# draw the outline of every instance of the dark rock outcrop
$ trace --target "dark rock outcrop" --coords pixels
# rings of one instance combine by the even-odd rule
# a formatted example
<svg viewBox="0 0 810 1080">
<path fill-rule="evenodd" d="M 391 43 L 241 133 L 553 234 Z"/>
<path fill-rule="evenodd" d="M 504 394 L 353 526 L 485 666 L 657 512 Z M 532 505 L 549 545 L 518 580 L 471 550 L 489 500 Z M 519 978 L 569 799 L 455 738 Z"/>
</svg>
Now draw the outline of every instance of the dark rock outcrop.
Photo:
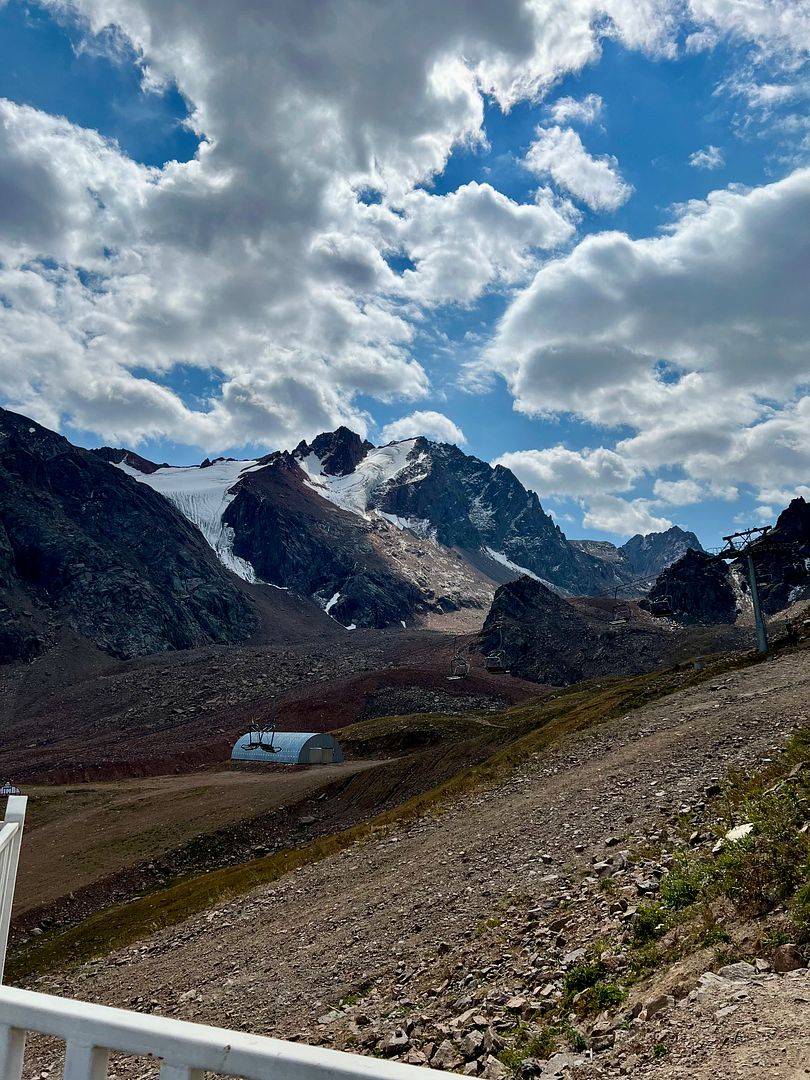
<svg viewBox="0 0 810 1080">
<path fill-rule="evenodd" d="M 765 612 L 773 613 L 783 609 L 795 601 L 810 599 L 810 506 L 804 498 L 795 498 L 780 515 L 775 526 L 767 535 L 761 544 L 755 545 L 753 549 L 761 602 Z"/>
<path fill-rule="evenodd" d="M 128 449 L 107 447 L 93 448 L 88 452 L 109 463 L 116 464 L 125 464 L 142 473 L 148 475 L 153 473 L 159 469 L 168 467 L 168 463 L 157 464 Z"/>
<path fill-rule="evenodd" d="M 198 531 L 160 495 L 107 464 L 104 456 L 74 447 L 66 439 L 17 414 L 0 409 L 0 600 L 6 609 L 5 620 L 0 610 L 0 649 L 5 660 L 29 659 L 49 643 L 41 638 L 34 640 L 26 628 L 26 616 L 57 631 L 59 626 L 68 627 L 111 654 L 122 658 L 212 643 L 232 643 L 244 640 L 254 629 L 255 618 L 248 599 L 236 587 Z"/>
<path fill-rule="evenodd" d="M 360 436 L 344 426 L 340 426 L 334 431 L 318 435 L 311 444 L 301 441 L 293 452 L 295 457 L 301 459 L 313 453 L 320 459 L 325 475 L 344 476 L 354 471 L 370 450 L 375 448 L 366 440 L 361 440 Z"/>
<path fill-rule="evenodd" d="M 670 615 L 682 622 L 703 623 L 733 623 L 737 616 L 737 597 L 732 583 L 730 570 L 725 563 L 704 552 L 689 549 L 681 558 L 658 577 L 647 598 L 640 604 L 653 614 Z"/>
<path fill-rule="evenodd" d="M 605 675 L 637 674 L 655 667 L 665 653 L 668 644 L 655 626 L 627 626 L 617 631 L 606 621 L 599 623 L 585 614 L 572 602 L 561 597 L 541 583 L 527 576 L 499 587 L 484 624 L 480 643 L 481 651 L 486 654 L 502 650 L 508 668 L 512 674 L 528 680 L 555 685 L 565 685 L 587 678 Z"/>
</svg>

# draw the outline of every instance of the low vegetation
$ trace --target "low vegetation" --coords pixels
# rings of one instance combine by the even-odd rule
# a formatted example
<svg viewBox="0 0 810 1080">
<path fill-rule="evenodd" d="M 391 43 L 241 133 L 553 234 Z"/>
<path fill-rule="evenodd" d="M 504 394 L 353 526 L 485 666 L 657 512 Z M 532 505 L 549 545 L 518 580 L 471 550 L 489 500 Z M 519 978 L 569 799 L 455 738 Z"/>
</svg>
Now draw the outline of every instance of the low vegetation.
<svg viewBox="0 0 810 1080">
<path fill-rule="evenodd" d="M 471 790 L 497 783 L 522 761 L 545 750 L 564 739 L 723 672 L 753 662 L 751 657 L 720 658 L 700 671 L 693 671 L 691 664 L 665 672 L 580 684 L 487 718 L 501 729 L 490 745 L 486 759 L 458 771 L 451 779 L 351 828 L 315 839 L 303 846 L 178 880 L 168 886 L 99 912 L 67 931 L 50 933 L 30 941 L 10 956 L 7 970 L 10 978 L 18 981 L 54 969 L 63 969 L 130 944 L 154 931 L 175 924 L 224 900 L 246 893 L 254 887 L 271 882 L 297 868 L 320 860 L 399 823 L 434 814 Z M 500 739 L 506 744 L 490 752 Z M 603 992 L 596 990 L 594 1000 Z"/>
<path fill-rule="evenodd" d="M 659 900 L 641 905 L 633 922 L 632 958 L 635 975 L 641 975 L 693 948 L 715 947 L 719 959 L 725 962 L 745 956 L 731 946 L 739 926 L 745 927 L 748 940 L 765 950 L 789 941 L 800 945 L 810 943 L 810 727 L 796 733 L 778 759 L 754 775 L 731 774 L 718 800 L 718 845 L 710 852 L 698 854 L 685 849 L 676 855 L 661 884 Z M 725 839 L 725 833 L 741 823 L 751 825 L 750 831 L 736 840 Z"/>
</svg>

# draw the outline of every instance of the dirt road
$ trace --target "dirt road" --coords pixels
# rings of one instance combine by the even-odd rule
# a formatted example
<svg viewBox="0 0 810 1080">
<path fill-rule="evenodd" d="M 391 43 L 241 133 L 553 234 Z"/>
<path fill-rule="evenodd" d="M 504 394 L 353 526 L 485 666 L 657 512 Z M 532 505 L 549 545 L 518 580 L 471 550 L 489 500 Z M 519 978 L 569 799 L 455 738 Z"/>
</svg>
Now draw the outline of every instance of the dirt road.
<svg viewBox="0 0 810 1080">
<path fill-rule="evenodd" d="M 363 997 L 381 1011 L 402 1001 L 403 985 L 412 985 L 414 996 L 450 978 L 467 988 L 492 975 L 475 968 L 476 939 L 486 920 L 496 919 L 516 895 L 537 906 L 564 883 L 581 879 L 594 855 L 604 854 L 606 840 L 640 834 L 684 803 L 695 803 L 730 766 L 755 767 L 775 752 L 810 712 L 810 657 L 807 653 L 782 657 L 687 690 L 585 734 L 562 748 L 530 759 L 497 789 L 470 796 L 438 817 L 423 820 L 309 867 L 70 975 L 41 980 L 38 989 L 281 1036 L 299 1035 L 311 1041 L 332 1042 L 331 1027 L 318 1021 L 348 995 Z M 37 1043 L 29 1075 L 54 1063 L 54 1050 Z M 504 960 L 528 947 L 505 937 L 502 947 Z M 539 963 L 536 943 L 531 963 Z"/>
</svg>

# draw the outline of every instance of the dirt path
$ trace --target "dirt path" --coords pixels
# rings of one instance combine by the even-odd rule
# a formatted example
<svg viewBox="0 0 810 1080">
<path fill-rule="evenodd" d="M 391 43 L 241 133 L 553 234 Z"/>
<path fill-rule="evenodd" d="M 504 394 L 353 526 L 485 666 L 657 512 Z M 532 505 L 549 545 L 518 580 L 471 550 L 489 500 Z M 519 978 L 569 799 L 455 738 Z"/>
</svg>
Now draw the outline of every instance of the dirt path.
<svg viewBox="0 0 810 1080">
<path fill-rule="evenodd" d="M 511 895 L 540 906 L 561 881 L 580 879 L 594 854 L 603 854 L 607 837 L 621 838 L 675 812 L 682 803 L 702 801 L 704 790 L 731 766 L 752 767 L 767 759 L 810 713 L 810 656 L 800 653 L 740 671 L 680 693 L 588 733 L 558 751 L 530 759 L 496 790 L 471 796 L 438 818 L 424 819 L 376 841 L 364 843 L 205 914 L 70 975 L 41 980 L 38 989 L 282 1036 L 301 1035 L 311 1041 L 330 1042 L 329 1027 L 318 1020 L 345 997 L 360 992 L 382 1000 L 418 970 L 439 983 L 465 964 L 484 920 L 499 914 Z M 52 1050 L 35 1048 L 32 1069 L 54 1061 Z M 472 985 L 481 972 L 469 972 Z"/>
<path fill-rule="evenodd" d="M 193 838 L 254 817 L 284 805 L 303 799 L 335 780 L 380 765 L 380 761 L 355 761 L 339 765 L 260 772 L 221 769 L 173 776 L 51 787 L 28 787 L 30 813 L 20 865 L 15 903 L 17 913 L 49 902 L 122 869 L 159 856 Z"/>
</svg>

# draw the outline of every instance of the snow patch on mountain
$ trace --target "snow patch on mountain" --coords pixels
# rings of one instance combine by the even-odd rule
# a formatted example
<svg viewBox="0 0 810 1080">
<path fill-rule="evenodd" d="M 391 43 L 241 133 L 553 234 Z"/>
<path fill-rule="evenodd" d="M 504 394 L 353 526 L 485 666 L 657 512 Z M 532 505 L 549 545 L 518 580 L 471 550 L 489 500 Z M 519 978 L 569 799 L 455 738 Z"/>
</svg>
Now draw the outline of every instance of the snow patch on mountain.
<svg viewBox="0 0 810 1080">
<path fill-rule="evenodd" d="M 437 531 L 428 519 L 408 518 L 375 509 L 374 514 L 391 524 L 400 531 L 405 530 L 412 532 L 421 539 L 437 543 Z"/>
<path fill-rule="evenodd" d="M 306 475 L 306 484 L 322 497 L 349 512 L 368 520 L 368 512 L 374 501 L 374 496 L 407 469 L 411 468 L 427 455 L 408 461 L 417 439 L 411 439 L 371 450 L 358 465 L 355 471 L 342 476 L 329 475 L 324 472 L 322 462 L 314 452 L 299 460 L 300 466 Z M 406 483 L 413 483 L 425 478 L 423 473 L 403 478 Z"/>
<path fill-rule="evenodd" d="M 517 564 L 511 560 L 503 553 L 495 550 L 489 547 L 485 547 L 486 554 L 495 561 L 506 567 L 520 576 L 527 576 L 532 579 L 541 583 L 559 595 L 570 595 L 565 591 L 553 583 L 539 576 L 530 570 Z"/>
<path fill-rule="evenodd" d="M 166 497 L 192 523 L 199 529 L 222 563 L 243 580 L 253 583 L 259 582 L 251 563 L 233 554 L 234 531 L 222 521 L 224 513 L 237 494 L 232 490 L 243 473 L 256 468 L 259 463 L 254 460 L 243 461 L 223 460 L 204 468 L 195 466 L 161 468 L 150 474 L 142 473 L 123 462 L 116 464 L 117 468 Z"/>
</svg>

